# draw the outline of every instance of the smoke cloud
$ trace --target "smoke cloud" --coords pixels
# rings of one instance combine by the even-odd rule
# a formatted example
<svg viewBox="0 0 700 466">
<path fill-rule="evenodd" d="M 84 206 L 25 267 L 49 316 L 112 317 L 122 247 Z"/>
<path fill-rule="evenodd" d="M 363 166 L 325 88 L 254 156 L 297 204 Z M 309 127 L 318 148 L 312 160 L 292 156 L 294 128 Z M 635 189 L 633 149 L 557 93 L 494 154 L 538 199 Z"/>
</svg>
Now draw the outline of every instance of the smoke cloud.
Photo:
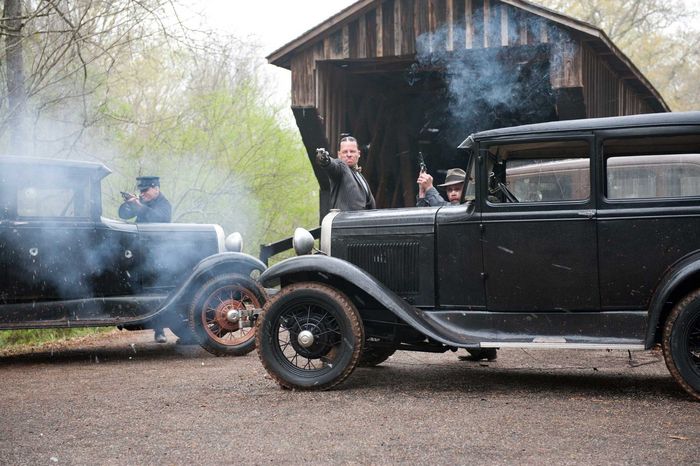
<svg viewBox="0 0 700 466">
<path fill-rule="evenodd" d="M 555 110 L 555 97 L 550 83 L 551 53 L 549 44 L 511 46 L 448 50 L 445 46 L 449 31 L 444 27 L 435 32 L 423 34 L 416 39 L 416 62 L 406 77 L 410 85 L 417 85 L 427 73 L 441 73 L 445 86 L 445 91 L 436 107 L 443 108 L 442 122 L 451 144 L 459 144 L 469 133 L 495 128 L 553 120 L 557 118 Z M 548 27 L 546 22 L 538 18 L 530 18 L 527 27 L 532 30 Z M 565 43 L 569 40 L 558 31 L 558 40 Z M 483 23 L 475 25 L 475 30 L 483 32 Z M 455 28 L 464 31 L 464 26 L 460 25 Z"/>
</svg>

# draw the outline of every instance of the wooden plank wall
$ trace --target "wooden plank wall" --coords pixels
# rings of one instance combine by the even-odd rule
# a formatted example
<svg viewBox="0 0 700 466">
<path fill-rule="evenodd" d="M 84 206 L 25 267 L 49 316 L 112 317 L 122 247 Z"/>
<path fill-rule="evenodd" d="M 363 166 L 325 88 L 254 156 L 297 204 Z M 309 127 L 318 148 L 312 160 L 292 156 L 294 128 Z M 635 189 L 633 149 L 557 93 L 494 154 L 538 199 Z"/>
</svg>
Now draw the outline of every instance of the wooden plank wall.
<svg viewBox="0 0 700 466">
<path fill-rule="evenodd" d="M 317 98 L 324 95 L 317 90 L 317 62 L 325 60 L 358 59 L 375 59 L 383 57 L 411 57 L 416 53 L 417 43 L 425 51 L 434 52 L 549 43 L 553 44 L 552 83 L 554 88 L 584 86 L 588 116 L 600 116 L 635 113 L 651 109 L 624 81 L 620 81 L 602 58 L 589 48 L 584 46 L 572 51 L 570 47 L 561 47 L 563 37 L 556 37 L 561 28 L 540 17 L 494 0 L 377 0 L 365 11 L 342 24 L 296 54 L 291 59 L 293 107 L 319 107 L 324 105 Z"/>
<path fill-rule="evenodd" d="M 316 99 L 319 104 L 318 110 L 323 122 L 325 133 L 330 143 L 333 144 L 340 139 L 340 129 L 346 127 L 345 114 L 345 109 L 348 107 L 347 102 L 346 82 L 347 78 L 346 74 L 330 63 L 318 63 L 317 71 L 318 83 L 317 90 L 318 94 Z M 336 147 L 330 147 L 331 152 L 335 153 Z"/>
<path fill-rule="evenodd" d="M 583 72 L 583 91 L 586 110 L 586 116 L 590 118 L 627 115 L 653 112 L 651 106 L 641 98 L 639 94 L 627 84 L 625 79 L 623 79 L 588 46 L 584 44 L 582 48 Z"/>
<path fill-rule="evenodd" d="M 547 22 L 541 18 L 494 0 L 377 0 L 372 7 L 347 23 L 338 27 L 298 53 L 291 60 L 292 82 L 292 107 L 316 106 L 316 62 L 322 60 L 357 59 L 373 59 L 392 56 L 414 56 L 418 41 L 427 52 L 451 51 L 462 49 L 540 44 L 548 42 Z"/>
</svg>

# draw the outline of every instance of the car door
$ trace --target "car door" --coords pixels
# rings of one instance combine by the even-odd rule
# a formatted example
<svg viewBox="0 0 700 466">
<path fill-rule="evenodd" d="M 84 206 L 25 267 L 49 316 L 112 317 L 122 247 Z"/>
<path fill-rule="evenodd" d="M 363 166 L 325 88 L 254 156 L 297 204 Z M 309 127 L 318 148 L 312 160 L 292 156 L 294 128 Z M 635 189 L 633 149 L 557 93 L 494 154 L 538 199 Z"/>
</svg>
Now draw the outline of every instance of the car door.
<svg viewBox="0 0 700 466">
<path fill-rule="evenodd" d="M 640 311 L 640 319 L 645 318 L 652 296 L 658 285 L 674 264 L 700 251 L 700 146 L 700 127 L 634 128 L 622 130 L 610 130 L 599 134 L 600 150 L 603 155 L 601 163 L 601 178 L 604 182 L 600 202 L 599 219 L 601 302 L 604 309 Z"/>
<path fill-rule="evenodd" d="M 595 217 L 594 176 L 591 162 L 592 136 L 586 133 L 564 137 L 558 136 L 522 139 L 481 145 L 479 174 L 481 181 L 479 186 L 482 215 L 482 242 L 488 311 L 580 311 L 593 310 L 599 307 L 597 240 Z"/>
<path fill-rule="evenodd" d="M 19 300 L 52 301 L 77 299 L 89 293 L 89 263 L 85 255 L 92 245 L 95 225 L 90 213 L 90 192 L 89 185 L 80 174 L 56 169 L 40 178 L 29 177 L 17 185 L 16 196 L 17 202 L 16 217 L 12 223 L 10 236 L 14 257 L 12 264 L 13 283 Z"/>
</svg>

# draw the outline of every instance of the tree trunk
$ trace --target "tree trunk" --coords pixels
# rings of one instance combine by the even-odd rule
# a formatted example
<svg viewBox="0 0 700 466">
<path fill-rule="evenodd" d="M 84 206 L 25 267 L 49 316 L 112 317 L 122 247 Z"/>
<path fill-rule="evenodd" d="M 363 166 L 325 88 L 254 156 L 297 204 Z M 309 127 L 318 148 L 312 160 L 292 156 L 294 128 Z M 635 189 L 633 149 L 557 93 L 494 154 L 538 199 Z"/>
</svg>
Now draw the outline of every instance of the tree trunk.
<svg viewBox="0 0 700 466">
<path fill-rule="evenodd" d="M 26 104 L 27 98 L 26 94 L 22 42 L 22 0 L 4 0 L 3 26 L 6 32 L 5 44 L 8 102 L 8 123 L 10 134 L 10 151 L 17 155 L 25 155 L 28 147 L 26 136 Z"/>
</svg>

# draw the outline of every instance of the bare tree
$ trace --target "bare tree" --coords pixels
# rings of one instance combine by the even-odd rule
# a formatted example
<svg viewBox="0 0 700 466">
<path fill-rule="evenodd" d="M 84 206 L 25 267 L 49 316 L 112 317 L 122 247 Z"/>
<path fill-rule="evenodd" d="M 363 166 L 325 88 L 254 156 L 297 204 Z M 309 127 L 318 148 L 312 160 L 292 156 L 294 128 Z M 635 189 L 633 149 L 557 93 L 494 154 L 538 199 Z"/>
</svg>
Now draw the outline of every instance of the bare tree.
<svg viewBox="0 0 700 466">
<path fill-rule="evenodd" d="M 683 0 L 590 0 L 583 2 L 576 0 L 536 0 L 541 4 L 586 21 L 604 30 L 608 35 L 632 60 L 659 90 L 674 110 L 690 110 L 700 108 L 700 94 L 698 86 L 697 77 L 700 72 L 700 29 L 698 25 L 700 13 L 697 9 L 697 3 Z"/>
<path fill-rule="evenodd" d="M 78 138 L 83 128 L 91 126 L 95 117 L 91 110 L 99 107 L 100 103 L 93 100 L 105 97 L 105 87 L 114 77 L 110 75 L 116 62 L 138 53 L 139 43 L 158 37 L 179 43 L 187 42 L 189 33 L 179 21 L 173 0 L 4 0 L 4 5 L 0 33 L 5 38 L 4 59 L 6 64 L 3 79 L 8 94 L 2 103 L 0 119 L 0 137 L 10 133 L 10 149 L 16 152 L 29 152 L 26 142 L 33 139 L 33 129 L 28 123 L 36 123 L 41 115 L 61 106 L 61 123 L 72 122 L 74 129 L 73 137 Z M 70 102 L 73 110 L 65 112 L 65 102 Z"/>
<path fill-rule="evenodd" d="M 23 24 L 21 0 L 4 0 L 2 29 L 5 39 L 6 84 L 7 90 L 7 102 L 8 114 L 7 123 L 12 129 L 10 147 L 18 154 L 24 154 L 26 105 L 26 98 L 22 42 L 22 30 Z"/>
</svg>

